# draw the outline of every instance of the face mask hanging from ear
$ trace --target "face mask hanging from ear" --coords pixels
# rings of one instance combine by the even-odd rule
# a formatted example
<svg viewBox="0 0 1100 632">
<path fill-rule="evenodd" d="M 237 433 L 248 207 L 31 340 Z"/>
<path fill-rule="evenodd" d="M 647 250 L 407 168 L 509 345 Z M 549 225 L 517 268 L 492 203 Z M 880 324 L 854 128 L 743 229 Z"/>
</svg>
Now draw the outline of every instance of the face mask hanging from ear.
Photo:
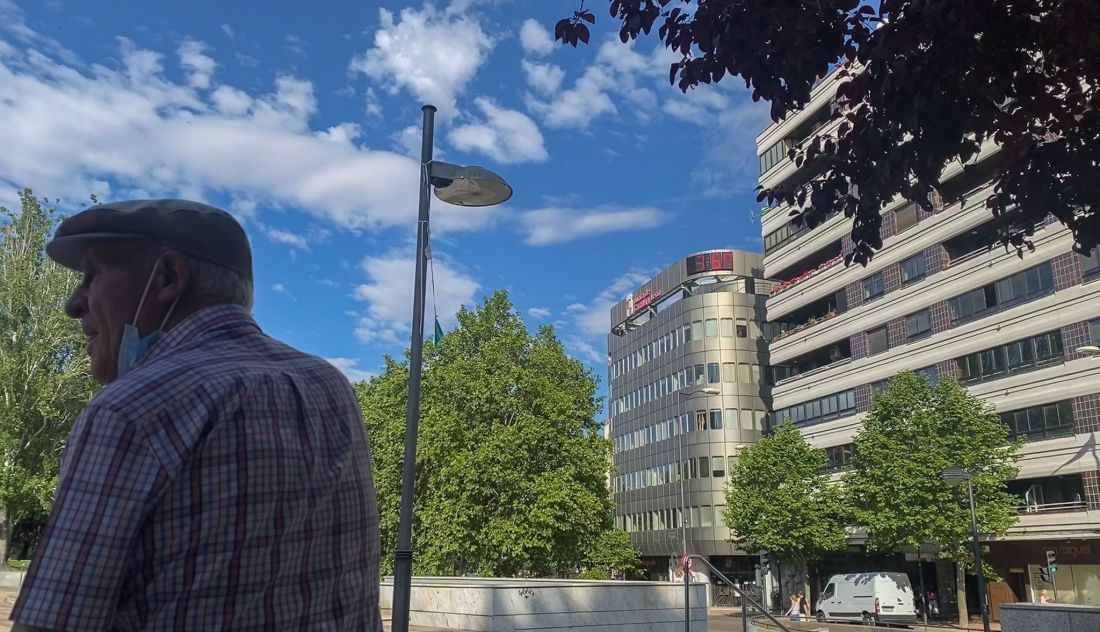
<svg viewBox="0 0 1100 632">
<path fill-rule="evenodd" d="M 137 328 L 136 323 L 143 307 L 144 302 L 160 264 L 159 258 L 151 271 L 137 307 L 132 323 L 125 325 L 120 344 L 118 358 L 116 379 L 121 377 L 133 369 L 146 352 L 160 340 L 164 333 L 163 329 L 171 316 L 181 296 L 178 295 L 166 314 L 159 328 L 143 338 Z"/>
</svg>

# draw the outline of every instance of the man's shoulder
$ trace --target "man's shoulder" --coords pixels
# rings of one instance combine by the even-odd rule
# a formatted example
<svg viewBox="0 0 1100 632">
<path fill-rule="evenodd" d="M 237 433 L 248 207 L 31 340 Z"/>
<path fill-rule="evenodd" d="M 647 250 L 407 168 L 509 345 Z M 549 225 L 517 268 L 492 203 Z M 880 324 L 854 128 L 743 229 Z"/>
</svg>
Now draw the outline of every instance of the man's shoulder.
<svg viewBox="0 0 1100 632">
<path fill-rule="evenodd" d="M 106 407 L 127 410 L 140 416 L 169 405 L 178 405 L 181 398 L 191 399 L 197 395 L 216 400 L 225 393 L 242 391 L 260 382 L 290 378 L 299 384 L 309 385 L 334 393 L 340 392 L 352 394 L 350 383 L 338 368 L 325 360 L 303 352 L 264 335 L 260 334 L 246 340 L 218 341 L 181 348 L 138 367 L 101 391 L 93 401 Z"/>
</svg>

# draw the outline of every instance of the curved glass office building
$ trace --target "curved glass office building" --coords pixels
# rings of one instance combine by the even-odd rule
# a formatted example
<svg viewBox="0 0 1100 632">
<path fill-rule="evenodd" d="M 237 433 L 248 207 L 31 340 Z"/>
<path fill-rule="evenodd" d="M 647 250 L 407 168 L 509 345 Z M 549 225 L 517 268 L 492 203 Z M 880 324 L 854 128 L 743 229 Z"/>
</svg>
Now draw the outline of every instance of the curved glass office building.
<svg viewBox="0 0 1100 632">
<path fill-rule="evenodd" d="M 726 476 L 743 446 L 755 442 L 762 433 L 769 404 L 766 384 L 765 298 L 772 285 L 763 278 L 762 254 L 716 249 L 687 256 L 642 285 L 611 309 L 609 338 L 609 436 L 614 442 L 612 487 L 616 503 L 616 525 L 629 532 L 653 578 L 668 577 L 669 559 L 685 550 L 710 557 L 713 564 L 736 581 L 752 580 L 758 558 L 734 549 L 723 520 Z"/>
</svg>

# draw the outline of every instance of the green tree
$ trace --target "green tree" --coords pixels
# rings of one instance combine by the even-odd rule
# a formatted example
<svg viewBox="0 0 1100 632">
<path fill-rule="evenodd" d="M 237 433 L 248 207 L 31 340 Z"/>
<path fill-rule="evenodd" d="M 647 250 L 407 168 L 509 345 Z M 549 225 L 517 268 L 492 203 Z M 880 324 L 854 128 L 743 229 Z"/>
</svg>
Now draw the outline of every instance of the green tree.
<svg viewBox="0 0 1100 632">
<path fill-rule="evenodd" d="M 807 573 L 825 552 L 843 550 L 846 543 L 845 512 L 840 491 L 825 472 L 826 458 L 823 452 L 812 447 L 792 424 L 788 422 L 743 451 L 730 474 L 726 489 L 725 521 L 734 534 L 733 541 L 741 548 L 750 552 L 769 551 L 780 559 Z"/>
<path fill-rule="evenodd" d="M 567 356 L 550 326 L 531 335 L 503 292 L 496 292 L 473 310 L 460 310 L 457 329 L 446 334 L 439 345 L 426 344 L 415 488 L 414 542 L 416 573 L 435 575 L 468 574 L 511 576 L 523 574 L 546 575 L 567 572 L 583 565 L 598 536 L 611 526 L 612 506 L 606 480 L 609 470 L 610 442 L 600 436 L 595 418 L 600 409 L 596 378 L 579 362 Z M 384 552 L 384 570 L 389 571 L 396 542 L 408 373 L 407 360 L 400 363 L 388 358 L 382 374 L 356 387 L 372 443 Z"/>
<path fill-rule="evenodd" d="M 604 531 L 597 537 L 587 557 L 588 571 L 600 571 L 609 578 L 614 570 L 620 571 L 628 578 L 640 576 L 644 571 L 640 561 L 640 553 L 630 540 L 629 534 L 621 529 L 612 528 Z"/>
<path fill-rule="evenodd" d="M 953 378 L 944 376 L 934 386 L 924 377 L 905 372 L 896 376 L 887 390 L 875 397 L 861 431 L 856 435 L 852 468 L 844 478 L 857 523 L 866 528 L 869 548 L 880 551 L 911 550 L 929 542 L 940 545 L 940 557 L 957 562 L 961 580 L 965 566 L 973 566 L 970 515 L 966 488 L 952 487 L 942 480 L 943 469 L 959 466 L 972 473 L 980 533 L 1001 536 L 1015 523 L 1020 499 L 1006 491 L 1005 484 L 1016 476 L 1015 462 L 1021 443 L 1010 439 L 1008 430 L 990 405 L 974 397 Z M 960 620 L 966 621 L 965 582 L 959 581 Z"/>
<path fill-rule="evenodd" d="M 7 539 L 12 527 L 33 545 L 34 535 L 49 515 L 57 483 L 61 454 L 73 422 L 96 388 L 88 373 L 88 361 L 79 323 L 65 316 L 64 305 L 72 289 L 78 284 L 80 276 L 53 263 L 44 254 L 44 246 L 56 222 L 55 214 L 26 189 L 20 194 L 21 208 L 18 212 L 0 207 L 3 225 L 0 229 L 0 332 L 0 405 L 0 505 L 6 514 L 4 560 L 7 558 Z"/>
</svg>

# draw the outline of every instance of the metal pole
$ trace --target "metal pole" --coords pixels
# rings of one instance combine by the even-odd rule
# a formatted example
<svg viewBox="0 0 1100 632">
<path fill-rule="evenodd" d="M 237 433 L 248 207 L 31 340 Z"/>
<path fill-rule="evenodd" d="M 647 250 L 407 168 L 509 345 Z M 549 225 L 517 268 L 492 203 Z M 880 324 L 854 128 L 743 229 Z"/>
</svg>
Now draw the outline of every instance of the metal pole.
<svg viewBox="0 0 1100 632">
<path fill-rule="evenodd" d="M 685 617 L 684 628 L 685 632 L 690 632 L 690 582 L 689 577 L 691 561 L 686 554 L 681 558 L 684 572 L 684 589 L 685 611 Z"/>
<path fill-rule="evenodd" d="M 924 623 L 924 626 L 927 630 L 928 624 L 928 610 L 929 606 L 923 573 L 923 566 L 920 557 L 920 547 L 918 547 L 918 569 L 921 594 L 918 603 L 922 604 L 922 611 Z"/>
<path fill-rule="evenodd" d="M 969 502 L 972 526 L 972 535 L 977 577 L 977 585 L 984 632 L 990 632 L 990 622 L 987 602 L 986 585 L 976 518 L 976 513 L 973 489 L 971 480 L 968 476 L 967 482 L 969 495 Z"/>
<path fill-rule="evenodd" d="M 415 478 L 416 450 L 422 364 L 424 308 L 426 289 L 426 260 L 430 199 L 430 167 L 433 151 L 434 119 L 436 108 L 431 105 L 424 105 L 423 110 L 423 125 L 419 204 L 415 266 L 414 299 L 410 356 L 408 398 L 405 433 L 405 442 L 398 542 L 395 554 L 393 606 L 391 620 L 391 632 L 408 632 L 413 555 L 412 544 L 413 495 Z"/>
<path fill-rule="evenodd" d="M 685 486 L 684 479 L 686 475 L 682 452 L 684 428 L 680 427 L 678 437 L 678 453 L 680 473 L 681 527 L 683 554 L 681 561 L 683 566 L 684 578 L 685 623 L 684 632 L 690 632 L 690 602 L 689 563 L 687 557 L 686 523 L 687 517 L 685 498 Z M 679 413 L 677 422 L 679 423 Z"/>
</svg>

